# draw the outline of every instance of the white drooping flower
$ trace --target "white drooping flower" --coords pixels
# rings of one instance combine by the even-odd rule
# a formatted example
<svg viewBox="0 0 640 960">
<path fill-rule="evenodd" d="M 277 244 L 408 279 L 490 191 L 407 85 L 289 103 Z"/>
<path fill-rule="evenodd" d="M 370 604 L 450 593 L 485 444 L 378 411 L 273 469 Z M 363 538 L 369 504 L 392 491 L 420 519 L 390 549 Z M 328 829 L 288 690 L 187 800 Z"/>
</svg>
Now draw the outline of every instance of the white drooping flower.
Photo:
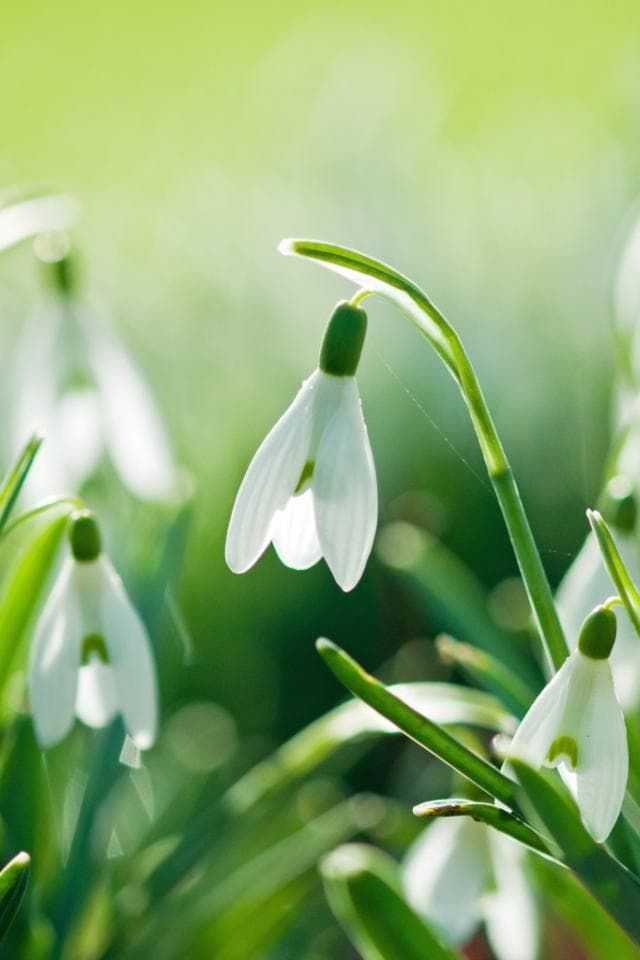
<svg viewBox="0 0 640 960">
<path fill-rule="evenodd" d="M 537 909 L 529 888 L 525 872 L 526 850 L 521 844 L 466 816 L 439 819 L 420 835 L 409 850 L 403 864 L 403 885 L 409 903 L 454 946 L 463 946 L 484 922 L 489 941 L 498 960 L 535 960 L 538 949 L 539 929 Z"/>
<path fill-rule="evenodd" d="M 323 343 L 318 368 L 303 384 L 290 407 L 267 435 L 250 464 L 237 494 L 228 529 L 225 554 L 229 568 L 242 574 L 256 562 L 271 541 L 284 565 L 304 571 L 324 557 L 338 585 L 347 592 L 353 588 L 361 577 L 373 544 L 377 522 L 377 492 L 375 470 L 355 376 L 366 330 L 366 313 L 346 302 L 338 305 L 330 320 Z"/>
<path fill-rule="evenodd" d="M 616 632 L 615 614 L 606 606 L 597 607 L 586 619 L 576 648 L 535 700 L 518 728 L 509 749 L 506 766 L 511 758 L 518 758 L 535 767 L 546 766 L 557 767 L 577 803 L 583 823 L 596 842 L 606 841 L 620 813 L 628 779 L 628 745 L 623 712 L 616 695 L 609 658 Z"/>
<path fill-rule="evenodd" d="M 181 476 L 173 458 L 166 429 L 145 379 L 105 318 L 74 295 L 69 263 L 64 259 L 49 266 L 58 271 L 58 295 L 45 301 L 26 327 L 17 346 L 13 368 L 16 401 L 12 418 L 12 446 L 34 431 L 47 435 L 47 443 L 28 479 L 27 490 L 34 499 L 79 488 L 99 469 L 103 458 L 109 461 L 126 487 L 141 500 L 170 501 L 180 494 Z"/>
<path fill-rule="evenodd" d="M 155 740 L 158 714 L 155 664 L 145 627 L 132 605 L 116 572 L 100 548 L 100 536 L 95 519 L 88 512 L 80 512 L 72 518 L 70 531 L 71 551 L 63 562 L 52 591 L 36 623 L 30 654 L 29 673 L 30 702 L 37 739 L 42 747 L 52 747 L 67 735 L 76 716 L 89 727 L 105 727 L 119 712 L 129 736 L 139 750 L 148 749 Z"/>
</svg>

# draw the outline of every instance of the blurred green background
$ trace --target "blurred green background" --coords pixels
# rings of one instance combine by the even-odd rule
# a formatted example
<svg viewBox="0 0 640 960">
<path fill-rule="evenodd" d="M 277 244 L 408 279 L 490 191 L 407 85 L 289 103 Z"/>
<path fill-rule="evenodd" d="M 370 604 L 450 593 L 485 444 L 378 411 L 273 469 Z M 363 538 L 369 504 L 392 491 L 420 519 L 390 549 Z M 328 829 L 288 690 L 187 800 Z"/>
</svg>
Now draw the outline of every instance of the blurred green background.
<svg viewBox="0 0 640 960">
<path fill-rule="evenodd" d="M 304 576 L 285 570 L 270 553 L 249 575 L 234 578 L 223 565 L 223 537 L 235 490 L 255 447 L 314 365 L 325 318 L 347 288 L 339 279 L 276 254 L 281 236 L 306 235 L 345 243 L 387 260 L 421 282 L 463 334 L 513 463 L 549 570 L 557 580 L 586 529 L 582 509 L 594 500 L 608 438 L 607 396 L 612 368 L 608 309 L 615 259 L 636 190 L 640 100 L 637 5 L 569 3 L 514 7 L 507 2 L 266 4 L 26 2 L 4 5 L 0 20 L 0 79 L 3 95 L 0 184 L 43 182 L 79 195 L 84 215 L 77 236 L 88 294 L 107 303 L 154 387 L 181 459 L 198 483 L 192 525 L 180 577 L 181 606 L 195 647 L 195 663 L 171 678 L 171 696 L 211 696 L 228 706 L 246 732 L 280 737 L 314 715 L 340 692 L 316 660 L 312 640 L 323 632 L 342 642 L 372 665 L 393 653 L 409 625 L 398 615 L 374 562 L 354 595 L 341 597 L 323 565 Z M 426 491 L 435 499 L 443 538 L 492 586 L 515 567 L 457 391 L 428 349 L 392 307 L 375 302 L 359 381 L 378 470 L 383 517 L 406 491 Z M 33 263 L 20 248 L 1 262 L 4 364 L 10 365 L 11 345 L 33 295 Z"/>
<path fill-rule="evenodd" d="M 586 532 L 584 507 L 594 504 L 609 438 L 609 395 L 613 364 L 610 299 L 615 267 L 636 197 L 640 140 L 640 11 L 636 3 L 396 2 L 255 3 L 5 2 L 0 15 L 0 184 L 43 183 L 79 196 L 84 214 L 76 236 L 86 293 L 107 305 L 154 389 L 180 459 L 195 475 L 196 492 L 185 549 L 176 547 L 174 584 L 194 654 L 184 662 L 175 630 L 163 642 L 176 648 L 162 679 L 164 710 L 193 698 L 213 699 L 228 708 L 259 754 L 342 697 L 314 652 L 314 637 L 326 633 L 374 668 L 416 636 L 429 636 L 431 628 L 374 558 L 354 594 L 341 595 L 323 564 L 304 575 L 283 568 L 270 550 L 251 573 L 235 578 L 223 564 L 223 540 L 235 491 L 254 449 L 314 366 L 325 319 L 349 287 L 332 275 L 280 257 L 275 249 L 282 236 L 310 236 L 350 245 L 396 265 L 423 285 L 459 330 L 474 362 L 513 465 L 550 575 L 556 583 Z M 382 519 L 418 515 L 493 588 L 516 569 L 457 388 L 428 348 L 389 304 L 370 302 L 370 328 L 359 379 L 378 473 Z M 0 266 L 3 368 L 34 298 L 35 265 L 23 246 L 3 257 Z M 116 534 L 115 555 L 155 550 L 130 523 Z M 406 673 L 420 670 L 405 657 L 397 671 Z"/>
</svg>

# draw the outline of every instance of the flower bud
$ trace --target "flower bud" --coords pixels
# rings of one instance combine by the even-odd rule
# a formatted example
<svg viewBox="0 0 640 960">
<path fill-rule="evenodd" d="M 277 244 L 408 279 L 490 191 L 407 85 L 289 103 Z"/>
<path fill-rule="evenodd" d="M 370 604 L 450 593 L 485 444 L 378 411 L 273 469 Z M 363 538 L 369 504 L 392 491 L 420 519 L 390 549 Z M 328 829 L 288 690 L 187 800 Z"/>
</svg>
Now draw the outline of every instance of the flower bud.
<svg viewBox="0 0 640 960">
<path fill-rule="evenodd" d="M 607 607 L 598 605 L 586 618 L 581 629 L 578 641 L 578 649 L 584 656 L 596 660 L 603 660 L 609 658 L 616 636 L 617 623 L 615 613 Z"/>
<path fill-rule="evenodd" d="M 320 352 L 319 368 L 325 373 L 340 377 L 355 376 L 365 338 L 367 326 L 367 315 L 363 309 L 353 306 L 348 301 L 342 301 L 336 307 L 327 325 Z"/>
<path fill-rule="evenodd" d="M 72 515 L 69 536 L 72 553 L 75 560 L 81 562 L 91 562 L 97 559 L 101 552 L 101 537 L 98 525 L 94 515 L 90 511 L 84 510 L 76 512 Z"/>
</svg>

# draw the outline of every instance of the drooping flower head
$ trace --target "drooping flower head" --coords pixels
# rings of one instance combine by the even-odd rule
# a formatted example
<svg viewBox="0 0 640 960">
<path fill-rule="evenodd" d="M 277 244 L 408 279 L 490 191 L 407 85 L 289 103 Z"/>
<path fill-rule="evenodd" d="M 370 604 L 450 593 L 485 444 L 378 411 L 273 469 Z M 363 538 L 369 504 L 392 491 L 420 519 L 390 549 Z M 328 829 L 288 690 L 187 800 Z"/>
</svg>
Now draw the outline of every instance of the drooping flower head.
<svg viewBox="0 0 640 960">
<path fill-rule="evenodd" d="M 29 676 L 30 702 L 37 739 L 43 748 L 53 746 L 65 737 L 71 728 L 75 716 L 91 727 L 105 727 L 119 712 L 130 737 L 139 749 L 147 749 L 154 743 L 157 727 L 157 698 L 155 666 L 145 627 L 132 605 L 114 568 L 102 552 L 99 528 L 93 515 L 86 511 L 80 511 L 72 516 L 69 534 L 69 554 L 64 560 L 51 593 L 36 624 L 30 655 Z"/>
<path fill-rule="evenodd" d="M 575 650 L 535 700 L 519 727 L 509 749 L 509 757 L 521 759 L 533 766 L 559 767 L 561 775 L 575 798 L 585 827 L 597 842 L 603 842 L 609 835 L 620 813 L 628 777 L 628 745 L 623 712 L 616 696 L 609 659 L 616 636 L 616 620 L 614 612 L 605 604 L 594 609 L 584 622 Z"/>
<path fill-rule="evenodd" d="M 282 562 L 293 569 L 305 570 L 324 557 L 338 585 L 349 592 L 360 580 L 372 547 L 377 521 L 377 493 L 375 471 L 355 376 L 366 332 L 367 319 L 364 310 L 347 302 L 339 303 L 330 318 L 322 345 L 318 367 L 304 383 L 290 407 L 270 431 L 251 461 L 235 500 L 226 539 L 226 560 L 233 572 L 242 573 L 252 566 L 272 541 Z"/>
</svg>

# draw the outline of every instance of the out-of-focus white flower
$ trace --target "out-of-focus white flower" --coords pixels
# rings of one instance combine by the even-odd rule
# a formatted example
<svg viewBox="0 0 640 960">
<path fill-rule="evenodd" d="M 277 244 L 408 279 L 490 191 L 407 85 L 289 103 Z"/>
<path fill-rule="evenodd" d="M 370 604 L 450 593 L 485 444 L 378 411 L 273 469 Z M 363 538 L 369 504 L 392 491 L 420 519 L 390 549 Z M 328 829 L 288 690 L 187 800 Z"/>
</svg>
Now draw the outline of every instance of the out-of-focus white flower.
<svg viewBox="0 0 640 960">
<path fill-rule="evenodd" d="M 569 644 L 575 648 L 582 624 L 589 613 L 596 605 L 613 592 L 612 582 L 607 572 L 594 534 L 590 532 L 577 556 L 564 577 L 557 591 L 556 600 L 560 619 Z M 617 637 L 610 659 L 617 694 L 624 710 L 631 711 L 640 705 L 640 640 L 624 607 L 618 606 L 615 612 L 617 620 Z M 640 544 L 637 533 L 616 530 L 616 543 L 624 563 L 633 581 L 640 584 Z"/>
<path fill-rule="evenodd" d="M 174 462 L 165 428 L 147 385 L 125 349 L 103 319 L 87 308 L 66 289 L 57 302 L 50 300 L 44 303 L 24 333 L 15 354 L 13 395 L 16 399 L 12 423 L 12 443 L 36 430 L 46 435 L 47 442 L 28 480 L 27 489 L 32 496 L 39 497 L 79 488 L 97 469 L 103 456 L 107 456 L 124 484 L 134 495 L 146 500 L 171 500 L 180 493 L 180 472 Z"/>
<path fill-rule="evenodd" d="M 535 960 L 538 944 L 538 918 L 536 905 L 528 886 L 524 869 L 526 852 L 521 844 L 468 817 L 440 818 L 423 832 L 407 853 L 403 866 L 403 885 L 409 903 L 453 945 L 461 946 L 471 938 L 480 925 L 484 922 L 489 941 L 498 960 Z"/>
<path fill-rule="evenodd" d="M 355 376 L 366 330 L 366 313 L 346 302 L 338 305 L 330 320 L 323 343 L 318 369 L 306 380 L 290 407 L 267 435 L 250 464 L 237 495 L 227 533 L 226 560 L 233 572 L 242 573 L 253 565 L 271 541 L 284 565 L 300 570 L 307 569 L 324 557 L 337 583 L 345 591 L 351 590 L 361 577 L 373 544 L 377 522 L 377 492 L 375 470 Z"/>
<path fill-rule="evenodd" d="M 507 766 L 510 758 L 520 758 L 535 767 L 546 766 L 559 767 L 564 780 L 577 802 L 584 825 L 596 842 L 603 842 L 609 835 L 620 813 L 628 777 L 628 746 L 623 711 L 617 699 L 608 658 L 615 640 L 616 626 L 615 614 L 606 606 L 596 608 L 586 619 L 579 636 L 578 646 L 535 700 L 518 728 L 508 752 Z"/>
<path fill-rule="evenodd" d="M 75 716 L 91 727 L 104 727 L 120 712 L 127 731 L 138 749 L 147 749 L 154 743 L 157 727 L 157 695 L 155 665 L 145 627 L 130 601 L 119 578 L 108 559 L 101 551 L 99 531 L 95 519 L 88 512 L 78 512 L 72 519 L 70 530 L 71 551 L 64 561 L 51 593 L 36 624 L 30 655 L 29 674 L 30 703 L 38 742 L 45 748 L 55 745 L 69 733 Z"/>
</svg>

